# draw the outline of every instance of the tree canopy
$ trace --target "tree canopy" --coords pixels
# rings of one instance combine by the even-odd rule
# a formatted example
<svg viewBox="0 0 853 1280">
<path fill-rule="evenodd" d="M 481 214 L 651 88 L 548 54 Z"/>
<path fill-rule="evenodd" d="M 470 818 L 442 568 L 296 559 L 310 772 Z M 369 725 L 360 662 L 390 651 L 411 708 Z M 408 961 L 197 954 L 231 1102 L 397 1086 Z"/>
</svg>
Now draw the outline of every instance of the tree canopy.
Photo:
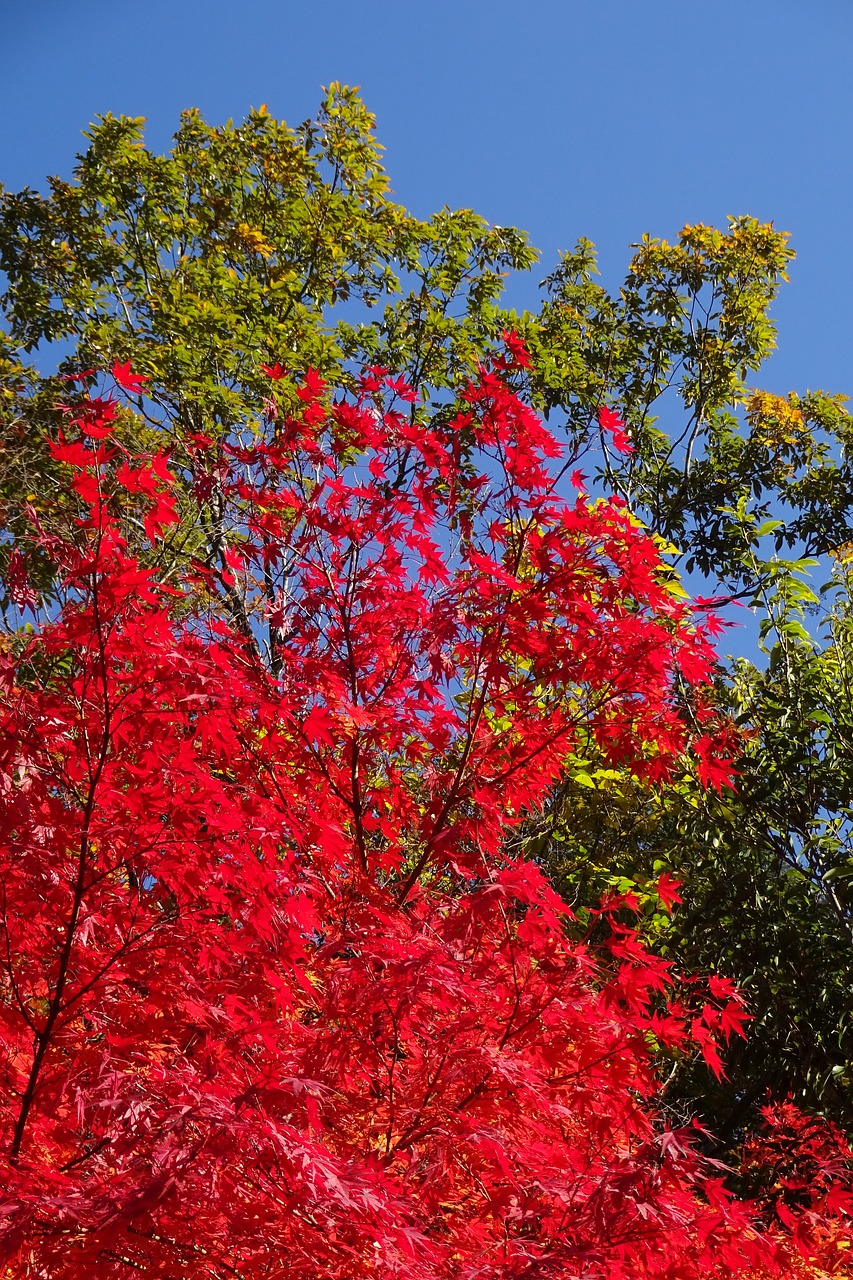
<svg viewBox="0 0 853 1280">
<path fill-rule="evenodd" d="M 544 1258 L 568 1277 L 580 1258 L 606 1275 L 717 1273 L 734 1274 L 754 1255 L 733 1189 L 758 1195 L 770 1259 L 780 1223 L 829 1270 L 840 1265 L 841 1128 L 853 1129 L 851 983 L 850 421 L 841 396 L 808 391 L 781 397 L 750 385 L 776 341 L 769 311 L 792 255 L 785 234 L 747 217 L 637 244 L 619 291 L 598 284 L 593 246 L 582 239 L 545 279 L 540 306 L 516 315 L 502 301 L 505 276 L 537 263 L 526 236 L 461 209 L 419 220 L 392 200 L 371 118 L 355 91 L 332 85 L 316 118 L 292 130 L 262 109 L 220 129 L 187 112 L 168 156 L 146 150 L 141 120 L 102 118 L 70 181 L 51 180 L 48 193 L 0 191 L 0 407 L 7 823 L 4 909 L 10 1250 L 75 1246 L 83 1266 L 175 1268 L 188 1275 L 317 1275 L 223 1250 L 255 1231 L 250 1168 L 264 1168 L 264 1229 L 277 1249 L 297 1247 L 273 1222 L 273 1165 L 305 1235 L 298 1257 L 328 1258 L 326 1274 L 372 1274 L 359 1251 L 368 1218 L 401 1274 L 462 1274 L 509 1213 L 502 1277 Z M 556 1106 L 575 1116 L 553 1158 L 588 1170 L 574 1256 L 546 1253 L 562 1229 L 543 1149 L 556 1143 Z M 159 1214 L 181 1184 L 186 1211 L 207 1178 L 206 1224 L 218 1271 L 188 1244 L 189 1218 L 167 1242 Z M 725 662 L 709 648 L 741 604 L 758 615 L 754 656 Z M 432 1079 L 470 1080 L 494 1054 L 498 1119 Z M 605 1253 L 614 1188 L 639 1205 L 617 1253 Z M 593 1058 L 608 1039 L 604 1074 L 575 1067 L 559 1101 L 543 1064 Z M 717 1206 L 702 1159 L 724 1153 L 733 1171 Z M 701 1153 L 679 1134 L 696 1118 L 711 1128 Z M 58 1195 L 65 1229 L 48 1230 L 44 1205 Z M 735 983 L 751 1021 L 717 1054 L 739 1020 Z M 389 1157 L 406 1125 L 428 1129 Z M 124 1236 L 105 1245 L 109 1204 Z M 707 1204 L 722 1216 L 705 1246 Z M 429 1239 L 421 1272 L 406 1260 Z M 691 603 L 681 577 L 710 596 Z M 43 903 L 34 923 L 15 903 Z"/>
</svg>

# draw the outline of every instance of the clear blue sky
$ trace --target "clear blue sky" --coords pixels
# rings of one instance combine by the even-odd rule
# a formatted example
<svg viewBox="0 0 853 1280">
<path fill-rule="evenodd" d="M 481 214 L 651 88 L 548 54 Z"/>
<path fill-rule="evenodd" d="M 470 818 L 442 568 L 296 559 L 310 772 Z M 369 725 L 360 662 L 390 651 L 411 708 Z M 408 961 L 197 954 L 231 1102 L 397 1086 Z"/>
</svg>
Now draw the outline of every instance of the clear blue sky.
<svg viewBox="0 0 853 1280">
<path fill-rule="evenodd" d="M 148 116 L 150 142 L 165 147 L 183 107 L 196 104 L 213 123 L 263 103 L 293 124 L 315 111 L 323 84 L 335 79 L 358 84 L 377 119 L 397 197 L 422 215 L 445 203 L 474 208 L 495 223 L 522 225 L 543 252 L 543 268 L 582 233 L 598 243 L 605 281 L 616 283 L 627 258 L 627 245 L 646 231 L 669 238 L 688 220 L 721 223 L 727 214 L 752 213 L 792 232 L 799 259 L 777 310 L 781 343 L 764 380 L 775 391 L 813 387 L 853 392 L 853 153 L 853 0 L 427 0 L 419 5 L 402 0 L 140 0 L 0 0 L 0 180 L 8 187 L 39 186 L 47 172 L 67 172 L 86 124 L 101 111 Z M 533 279 L 529 291 L 514 289 L 513 302 L 533 301 Z"/>
</svg>

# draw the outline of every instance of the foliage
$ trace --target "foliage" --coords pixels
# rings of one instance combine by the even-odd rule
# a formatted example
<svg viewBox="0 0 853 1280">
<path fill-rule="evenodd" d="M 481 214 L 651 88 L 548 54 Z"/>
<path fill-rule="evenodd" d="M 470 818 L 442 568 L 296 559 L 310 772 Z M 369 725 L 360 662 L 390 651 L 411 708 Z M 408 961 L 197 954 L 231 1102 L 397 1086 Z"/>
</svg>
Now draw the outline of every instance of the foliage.
<svg viewBox="0 0 853 1280">
<path fill-rule="evenodd" d="M 726 1082 L 680 1067 L 671 1078 L 669 1101 L 678 1116 L 701 1115 L 721 1141 L 735 1144 L 766 1098 L 793 1095 L 800 1105 L 835 1117 L 848 1128 L 852 1127 L 851 1076 L 853 1049 L 849 993 L 853 972 L 850 884 L 851 706 L 849 569 L 841 556 L 825 590 L 820 643 L 804 627 L 817 599 L 788 565 L 768 565 L 774 587 L 762 591 L 765 617 L 764 669 L 740 658 L 718 688 L 718 702 L 744 730 L 733 789 L 702 789 L 690 773 L 657 792 L 631 778 L 575 757 L 547 810 L 525 833 L 528 853 L 547 858 L 563 891 L 572 899 L 591 903 L 607 886 L 638 892 L 647 917 L 646 933 L 658 949 L 692 971 L 726 973 L 745 994 L 753 1019 L 748 1037 L 728 1054 Z M 681 879 L 684 908 L 671 917 L 661 909 L 654 884 L 662 872 Z"/>
<path fill-rule="evenodd" d="M 822 1119 L 805 1115 L 789 1102 L 763 1108 L 764 1132 L 748 1139 L 741 1154 L 740 1165 L 741 1177 L 762 1209 L 765 1221 L 779 1221 L 789 1228 L 803 1258 L 819 1256 L 825 1274 L 837 1274 L 851 1246 L 851 1239 L 826 1228 L 826 1210 L 831 1207 L 851 1206 L 850 1145 L 833 1124 Z M 800 1275 L 800 1268 L 793 1264 L 793 1270 Z"/>
<path fill-rule="evenodd" d="M 740 1095 L 740 1107 L 731 1107 L 724 1126 L 733 1133 L 753 1101 L 794 1093 L 801 1104 L 832 1115 L 853 1129 L 853 1036 L 849 994 L 853 971 L 853 901 L 850 896 L 851 848 L 851 655 L 849 571 L 840 564 L 827 585 L 823 634 L 814 642 L 803 627 L 802 594 L 793 599 L 787 574 L 767 601 L 766 667 L 760 671 L 744 660 L 735 664 L 729 696 L 736 718 L 754 730 L 747 743 L 731 813 L 739 835 L 733 839 L 732 824 L 706 811 L 694 829 L 712 852 L 697 857 L 689 898 L 696 916 L 675 927 L 675 944 L 682 962 L 724 968 L 742 987 L 761 1026 L 732 1061 L 732 1086 Z"/>
<path fill-rule="evenodd" d="M 851 474 L 847 452 L 853 438 L 843 398 L 818 392 L 782 397 L 747 388 L 744 379 L 758 370 L 776 343 L 768 311 L 793 256 L 785 234 L 749 218 L 731 219 L 727 233 L 701 225 L 685 227 L 675 244 L 644 238 L 630 264 L 624 285 L 614 296 L 595 282 L 595 254 L 584 240 L 545 281 L 548 293 L 540 316 L 521 329 L 530 346 L 538 373 L 531 381 L 531 394 L 549 412 L 560 410 L 573 437 L 587 438 L 600 404 L 614 398 L 630 425 L 632 452 L 627 457 L 604 446 L 602 473 L 611 491 L 619 492 L 655 532 L 678 547 L 686 567 L 749 596 L 755 588 L 755 559 L 744 546 L 743 519 L 761 528 L 772 517 L 777 552 L 784 545 L 814 556 L 850 540 Z"/>
<path fill-rule="evenodd" d="M 243 539 L 230 567 L 262 604 L 268 568 L 287 586 L 279 678 L 244 634 L 205 612 L 196 581 L 210 579 L 203 559 L 168 584 L 131 555 L 113 510 L 116 493 L 144 494 L 142 525 L 155 542 L 176 528 L 175 477 L 159 457 L 127 454 L 113 428 L 114 404 L 102 398 L 77 404 L 54 451 L 80 511 L 74 539 L 44 538 L 60 585 L 59 607 L 7 641 L 3 667 L 2 780 L 4 1171 L 2 1247 L 9 1274 L 251 1276 L 663 1276 L 775 1274 L 813 1246 L 788 1223 L 763 1226 L 721 1186 L 689 1137 L 656 1121 L 656 1046 L 678 1056 L 700 1051 L 712 1065 L 743 1014 L 730 982 L 675 992 L 669 965 L 643 948 L 615 901 L 596 917 L 597 940 L 570 941 L 567 908 L 534 865 L 501 854 L 503 834 L 543 799 L 579 733 L 595 741 L 608 760 L 660 778 L 691 745 L 706 759 L 722 759 L 728 742 L 706 710 L 698 738 L 678 710 L 673 676 L 689 681 L 699 710 L 712 656 L 701 626 L 665 586 L 651 543 L 620 505 L 560 500 L 553 491 L 553 438 L 504 386 L 500 366 L 468 390 L 468 410 L 440 433 L 410 426 L 407 385 L 373 370 L 353 402 L 309 378 L 300 413 L 277 419 L 276 445 L 221 446 L 222 489 Z M 850 1209 L 841 1139 L 816 1153 L 835 1195 L 809 1207 L 806 1225 L 832 1255 Z M 457 466 L 463 431 L 481 470 Z M 205 475 L 211 442 L 197 437 L 197 475 Z M 406 482 L 389 488 L 404 452 Z"/>
<path fill-rule="evenodd" d="M 502 330 L 517 329 L 534 358 L 504 370 L 508 385 L 568 440 L 569 456 L 593 473 L 591 492 L 619 494 L 660 541 L 672 600 L 679 600 L 676 568 L 704 575 L 711 591 L 749 603 L 766 623 L 766 655 L 718 673 L 717 702 L 746 731 L 734 791 L 705 786 L 724 776 L 701 756 L 658 788 L 642 773 L 605 758 L 581 726 L 543 816 L 504 832 L 508 845 L 545 865 L 583 920 L 608 887 L 636 894 L 647 940 L 688 969 L 731 975 L 743 987 L 754 1013 L 747 1040 L 729 1054 L 729 1080 L 717 1081 L 687 1060 L 673 1063 L 667 1104 L 678 1118 L 700 1114 L 731 1148 L 769 1091 L 851 1124 L 849 860 L 849 635 L 844 574 L 825 638 L 814 631 L 804 562 L 831 584 L 827 555 L 851 543 L 850 421 L 840 397 L 816 392 L 780 396 L 748 386 L 775 344 L 770 308 L 793 257 L 784 233 L 745 217 L 723 229 L 687 226 L 673 243 L 644 237 L 618 290 L 598 283 L 593 246 L 582 239 L 546 279 L 542 307 L 515 317 L 501 302 L 504 276 L 530 268 L 537 256 L 519 231 L 491 226 L 467 209 L 417 219 L 392 199 L 371 117 L 354 91 L 333 84 L 315 118 L 292 130 L 260 108 L 239 125 L 212 128 L 188 111 L 167 156 L 145 148 L 142 121 L 107 116 L 92 129 L 71 181 L 52 179 L 48 194 L 0 192 L 0 267 L 5 275 L 0 342 L 0 514 L 8 535 L 0 545 L 7 625 L 17 626 L 17 606 L 60 598 L 51 539 L 74 540 L 77 509 L 58 444 L 75 378 L 88 368 L 137 371 L 111 425 L 114 439 L 132 454 L 169 454 L 169 498 L 181 521 L 152 543 L 144 524 L 152 484 L 143 473 L 109 499 L 130 554 L 170 583 L 193 578 L 196 603 L 228 623 L 278 677 L 293 615 L 282 566 L 266 554 L 247 563 L 244 548 L 272 544 L 291 518 L 277 509 L 252 515 L 254 497 L 233 484 L 234 449 L 278 448 L 281 416 L 298 414 L 320 379 L 354 393 L 364 364 L 394 369 L 414 391 L 404 410 L 410 427 L 444 436 L 476 371 L 500 348 Z M 684 910 L 670 916 L 656 891 L 661 873 L 683 880 Z M 385 480 L 389 495 L 410 485 L 414 454 L 405 446 Z M 468 479 L 476 440 L 462 428 L 453 462 Z M 608 422 L 609 404 L 624 412 L 631 449 Z M 690 718 L 693 696 L 685 685 L 680 712 Z"/>
</svg>

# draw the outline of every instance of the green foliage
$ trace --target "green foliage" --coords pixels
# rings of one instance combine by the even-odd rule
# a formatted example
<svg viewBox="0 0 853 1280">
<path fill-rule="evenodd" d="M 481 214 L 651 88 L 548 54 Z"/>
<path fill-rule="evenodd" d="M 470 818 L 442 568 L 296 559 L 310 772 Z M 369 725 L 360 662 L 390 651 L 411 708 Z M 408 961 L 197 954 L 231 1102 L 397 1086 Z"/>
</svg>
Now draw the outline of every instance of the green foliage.
<svg viewBox="0 0 853 1280">
<path fill-rule="evenodd" d="M 0 264 L 8 279 L 3 309 L 13 340 L 28 353 L 50 342 L 70 340 L 75 348 L 63 365 L 107 367 L 116 359 L 132 361 L 135 370 L 151 378 L 151 417 L 168 431 L 226 429 L 260 414 L 269 383 L 259 369 L 263 361 L 280 360 L 296 375 L 310 366 L 336 379 L 345 360 L 381 360 L 418 385 L 446 386 L 477 367 L 483 336 L 501 323 L 494 305 L 505 271 L 529 267 L 535 256 L 521 233 L 492 228 L 470 211 L 442 211 L 426 222 L 416 219 L 391 200 L 371 117 L 353 91 L 333 84 L 317 117 L 292 130 L 260 108 L 238 126 L 209 127 L 196 111 L 185 112 L 170 155 L 155 156 L 143 146 L 143 120 L 107 116 L 95 128 L 70 184 L 53 178 L 47 198 L 30 191 L 4 195 L 0 217 Z M 367 309 L 380 307 L 380 317 L 371 323 Z"/>
<path fill-rule="evenodd" d="M 592 245 L 583 239 L 546 280 L 547 296 L 539 316 L 526 316 L 522 331 L 530 344 L 537 376 L 530 391 L 545 412 L 562 411 L 573 438 L 589 439 L 599 405 L 613 400 L 630 425 L 634 452 L 626 458 L 608 451 L 604 437 L 602 475 L 611 489 L 622 494 L 649 526 L 683 550 L 685 567 L 720 579 L 732 589 L 747 588 L 751 577 L 742 564 L 742 548 L 725 510 L 743 505 L 758 521 L 783 513 L 776 535 L 777 546 L 803 546 L 808 554 L 819 554 L 850 539 L 853 477 L 847 455 L 853 436 L 843 397 L 816 393 L 783 397 L 748 390 L 745 379 L 757 372 L 776 344 L 769 311 L 793 255 L 784 233 L 750 218 L 736 218 L 725 232 L 701 225 L 685 227 L 675 244 L 644 238 L 635 252 L 623 287 L 614 295 L 595 282 L 596 260 Z"/>
</svg>

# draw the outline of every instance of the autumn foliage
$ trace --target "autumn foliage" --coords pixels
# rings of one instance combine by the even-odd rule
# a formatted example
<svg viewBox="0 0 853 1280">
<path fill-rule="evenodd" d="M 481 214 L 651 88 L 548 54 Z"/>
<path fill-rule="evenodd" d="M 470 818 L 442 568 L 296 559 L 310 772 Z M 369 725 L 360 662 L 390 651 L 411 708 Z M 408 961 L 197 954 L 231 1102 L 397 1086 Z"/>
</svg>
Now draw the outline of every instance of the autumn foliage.
<svg viewBox="0 0 853 1280">
<path fill-rule="evenodd" d="M 685 981 L 644 949 L 630 925 L 630 902 L 611 900 L 581 926 L 535 865 L 507 855 L 507 834 L 544 800 L 570 750 L 592 739 L 606 760 L 657 786 L 691 759 L 709 785 L 725 786 L 731 774 L 732 733 L 715 720 L 707 688 L 714 658 L 702 613 L 671 593 L 654 544 L 620 502 L 593 501 L 541 422 L 509 391 L 505 374 L 528 357 L 513 336 L 442 426 L 421 426 L 408 387 L 381 369 L 368 370 L 351 396 L 270 365 L 269 434 L 225 441 L 195 433 L 180 456 L 133 456 L 123 446 L 118 402 L 80 397 L 53 447 L 80 510 L 75 530 L 63 539 L 39 525 L 12 560 L 7 592 L 37 620 L 2 647 L 0 877 L 3 1188 L 0 1194 L 0 1258 L 8 1276 L 285 1280 L 697 1277 L 842 1272 L 851 1198 L 848 1151 L 834 1131 L 808 1145 L 809 1187 L 800 1186 L 802 1132 L 778 1169 L 778 1129 L 747 1153 L 758 1191 L 737 1200 L 690 1131 L 670 1129 L 655 1106 L 666 1061 L 700 1053 L 715 1072 L 745 1013 L 729 981 Z M 42 610 L 28 584 L 27 563 L 48 558 L 60 582 L 55 602 Z M 178 469 L 207 542 L 182 544 Z M 624 423 L 602 414 L 615 448 L 631 448 Z M 144 386 L 126 365 L 114 379 L 135 396 Z M 664 905 L 678 886 L 661 882 Z"/>
</svg>

